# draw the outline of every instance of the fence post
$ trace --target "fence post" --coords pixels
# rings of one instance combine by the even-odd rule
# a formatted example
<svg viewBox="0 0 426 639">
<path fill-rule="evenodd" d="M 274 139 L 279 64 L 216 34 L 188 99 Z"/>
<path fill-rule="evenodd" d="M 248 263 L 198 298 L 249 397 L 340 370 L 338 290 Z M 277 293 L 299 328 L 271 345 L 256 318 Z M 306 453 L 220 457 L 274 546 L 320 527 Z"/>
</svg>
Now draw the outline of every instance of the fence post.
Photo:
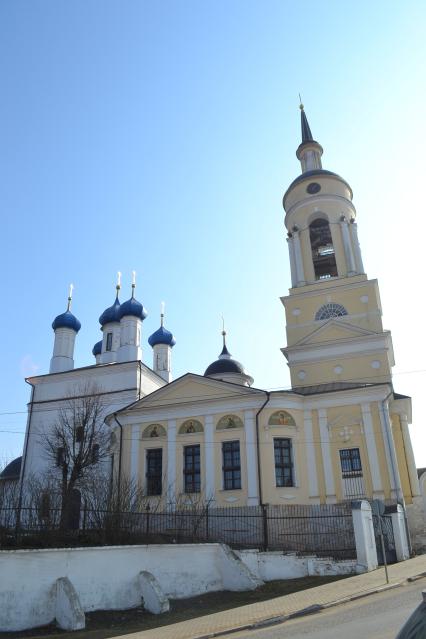
<svg viewBox="0 0 426 639">
<path fill-rule="evenodd" d="M 390 509 L 392 526 L 393 529 L 395 546 L 397 561 L 403 561 L 410 558 L 409 540 L 406 529 L 403 505 L 397 504 Z"/>
<path fill-rule="evenodd" d="M 207 502 L 206 508 L 205 529 L 206 537 L 206 541 L 208 541 L 209 537 L 209 505 Z"/>
<path fill-rule="evenodd" d="M 268 515 L 267 511 L 268 505 L 266 504 L 262 504 L 261 506 L 262 510 L 263 528 L 263 550 L 266 551 L 268 550 Z"/>
<path fill-rule="evenodd" d="M 376 545 L 374 531 L 372 510 L 368 501 L 364 500 L 352 502 L 352 516 L 353 522 L 357 556 L 357 563 L 363 571 L 370 571 L 376 569 L 378 565 Z"/>
<path fill-rule="evenodd" d="M 146 534 L 148 537 L 150 530 L 150 504 L 148 503 L 146 507 Z"/>
</svg>

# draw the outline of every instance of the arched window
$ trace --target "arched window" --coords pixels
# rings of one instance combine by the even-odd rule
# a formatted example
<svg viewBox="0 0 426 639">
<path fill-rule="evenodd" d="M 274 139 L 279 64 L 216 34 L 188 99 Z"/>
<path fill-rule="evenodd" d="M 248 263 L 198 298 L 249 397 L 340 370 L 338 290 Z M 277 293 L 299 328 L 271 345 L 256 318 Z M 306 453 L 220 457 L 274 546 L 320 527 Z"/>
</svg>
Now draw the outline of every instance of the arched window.
<svg viewBox="0 0 426 639">
<path fill-rule="evenodd" d="M 234 415 L 224 415 L 219 421 L 217 425 L 216 430 L 222 430 L 239 428 L 243 428 L 243 422 L 238 416 Z"/>
<path fill-rule="evenodd" d="M 203 427 L 200 421 L 193 419 L 189 419 L 191 420 L 187 420 L 180 426 L 179 431 L 179 435 L 185 434 L 189 434 L 203 432 Z"/>
<path fill-rule="evenodd" d="M 153 438 L 166 437 L 167 435 L 165 428 L 160 424 L 152 424 L 147 427 L 144 430 L 142 434 L 142 439 L 149 439 Z"/>
<path fill-rule="evenodd" d="M 329 224 L 327 220 L 319 218 L 314 220 L 309 226 L 311 246 L 314 270 L 316 279 L 327 279 L 338 275 L 334 249 Z"/>
<path fill-rule="evenodd" d="M 321 306 L 317 312 L 315 316 L 315 320 L 323 320 L 335 317 L 343 316 L 348 314 L 346 309 L 340 304 L 334 303 L 328 303 Z"/>
<path fill-rule="evenodd" d="M 296 426 L 294 418 L 286 411 L 282 410 L 281 411 L 277 411 L 273 413 L 270 417 L 268 421 L 268 425 L 283 426 L 291 426 L 295 427 Z"/>
</svg>

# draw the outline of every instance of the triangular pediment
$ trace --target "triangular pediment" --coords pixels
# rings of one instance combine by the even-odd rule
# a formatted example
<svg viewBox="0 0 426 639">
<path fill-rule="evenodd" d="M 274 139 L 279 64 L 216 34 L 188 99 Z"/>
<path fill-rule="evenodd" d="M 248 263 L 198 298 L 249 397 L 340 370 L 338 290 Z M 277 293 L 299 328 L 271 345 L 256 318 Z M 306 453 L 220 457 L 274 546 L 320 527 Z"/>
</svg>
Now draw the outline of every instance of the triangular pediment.
<svg viewBox="0 0 426 639">
<path fill-rule="evenodd" d="M 302 346 L 321 343 L 365 337 L 377 336 L 377 333 L 353 324 L 352 324 L 335 319 L 331 319 L 320 326 L 297 342 L 292 346 Z"/>
<path fill-rule="evenodd" d="M 131 412 L 143 408 L 157 408 L 163 406 L 201 402 L 219 400 L 223 400 L 250 395 L 254 395 L 263 393 L 263 391 L 232 383 L 209 378 L 191 373 L 187 373 L 181 377 L 144 397 L 127 407 L 123 408 L 120 412 Z"/>
</svg>

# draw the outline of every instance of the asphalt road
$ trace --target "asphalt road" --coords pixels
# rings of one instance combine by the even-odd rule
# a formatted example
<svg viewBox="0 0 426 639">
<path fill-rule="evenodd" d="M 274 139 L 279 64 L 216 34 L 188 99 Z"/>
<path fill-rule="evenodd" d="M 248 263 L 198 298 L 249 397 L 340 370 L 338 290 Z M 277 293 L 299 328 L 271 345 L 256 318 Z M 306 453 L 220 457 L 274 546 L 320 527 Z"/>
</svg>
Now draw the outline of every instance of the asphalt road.
<svg viewBox="0 0 426 639">
<path fill-rule="evenodd" d="M 229 639 L 366 639 L 394 639 L 406 620 L 422 600 L 421 591 L 426 588 L 426 579 L 421 579 L 413 583 L 334 607 L 318 613 L 259 630 L 245 631 L 229 635 Z"/>
</svg>

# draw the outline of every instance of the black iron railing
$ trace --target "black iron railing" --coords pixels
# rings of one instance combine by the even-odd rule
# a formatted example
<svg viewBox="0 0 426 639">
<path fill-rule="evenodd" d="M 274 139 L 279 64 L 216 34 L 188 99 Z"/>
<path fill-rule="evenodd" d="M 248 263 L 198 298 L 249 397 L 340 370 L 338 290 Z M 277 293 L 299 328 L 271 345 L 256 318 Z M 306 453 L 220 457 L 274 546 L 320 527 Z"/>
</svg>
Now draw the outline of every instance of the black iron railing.
<svg viewBox="0 0 426 639">
<path fill-rule="evenodd" d="M 323 505 L 274 505 L 216 508 L 205 506 L 170 508 L 164 510 L 118 511 L 81 509 L 79 524 L 75 529 L 65 528 L 59 509 L 43 510 L 32 508 L 22 508 L 19 519 L 14 509 L 0 509 L 0 546 L 4 548 L 11 547 L 50 547 L 84 545 L 159 543 L 185 543 L 218 542 L 225 543 L 235 548 L 254 548 L 342 558 L 352 558 L 356 556 L 351 507 L 350 503 Z"/>
</svg>

